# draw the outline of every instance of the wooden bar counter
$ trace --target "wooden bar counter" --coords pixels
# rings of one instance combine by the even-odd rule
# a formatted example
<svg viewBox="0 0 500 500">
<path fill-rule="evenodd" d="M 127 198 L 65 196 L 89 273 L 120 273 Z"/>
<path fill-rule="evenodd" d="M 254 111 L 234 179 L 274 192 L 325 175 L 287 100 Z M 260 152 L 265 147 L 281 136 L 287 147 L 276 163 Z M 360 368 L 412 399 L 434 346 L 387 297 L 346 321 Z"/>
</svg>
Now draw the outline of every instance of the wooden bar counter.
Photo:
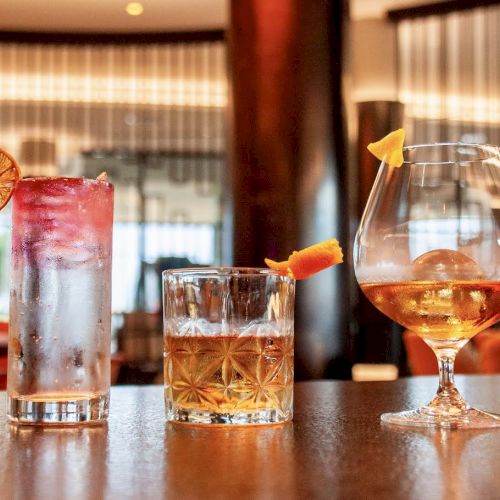
<svg viewBox="0 0 500 500">
<path fill-rule="evenodd" d="M 317 381 L 296 383 L 294 423 L 282 426 L 215 428 L 165 424 L 161 386 L 122 386 L 112 388 L 111 414 L 107 425 L 81 428 L 18 427 L 4 423 L 0 435 L 1 499 L 307 499 L 500 499 L 500 430 L 478 431 L 439 431 L 395 428 L 381 425 L 378 418 L 382 412 L 413 408 L 426 403 L 435 393 L 437 377 L 418 377 L 389 382 L 367 382 Z M 458 376 L 458 385 L 469 403 L 500 413 L 500 376 Z M 0 410 L 5 422 L 5 393 Z"/>
</svg>

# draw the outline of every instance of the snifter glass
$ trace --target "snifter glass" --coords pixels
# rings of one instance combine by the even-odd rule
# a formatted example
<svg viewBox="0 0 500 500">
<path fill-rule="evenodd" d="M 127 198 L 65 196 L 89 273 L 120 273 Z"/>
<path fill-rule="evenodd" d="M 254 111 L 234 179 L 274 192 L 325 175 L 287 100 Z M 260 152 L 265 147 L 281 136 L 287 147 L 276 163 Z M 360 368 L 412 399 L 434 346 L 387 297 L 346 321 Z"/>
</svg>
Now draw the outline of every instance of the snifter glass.
<svg viewBox="0 0 500 500">
<path fill-rule="evenodd" d="M 456 428 L 484 428 L 500 426 L 500 416 L 471 408 L 460 394 L 454 383 L 454 362 L 457 352 L 475 335 L 500 320 L 500 151 L 497 146 L 456 143 L 443 143 L 404 147 L 404 164 L 398 168 L 382 162 L 366 206 L 355 241 L 354 260 L 356 276 L 361 288 L 370 301 L 383 313 L 406 328 L 417 333 L 436 354 L 439 368 L 439 388 L 436 396 L 428 405 L 417 410 L 381 415 L 382 422 L 404 425 Z"/>
</svg>

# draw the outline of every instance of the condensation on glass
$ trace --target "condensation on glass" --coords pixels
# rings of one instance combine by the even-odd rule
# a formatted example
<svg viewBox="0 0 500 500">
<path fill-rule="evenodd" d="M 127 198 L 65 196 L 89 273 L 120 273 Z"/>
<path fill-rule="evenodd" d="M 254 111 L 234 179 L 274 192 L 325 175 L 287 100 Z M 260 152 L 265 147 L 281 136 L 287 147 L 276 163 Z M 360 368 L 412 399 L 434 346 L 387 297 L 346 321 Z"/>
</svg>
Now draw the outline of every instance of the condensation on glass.
<svg viewBox="0 0 500 500">
<path fill-rule="evenodd" d="M 113 220 L 113 186 L 107 182 L 77 178 L 29 178 L 20 182 L 13 195 L 13 228 L 11 274 L 10 319 L 8 357 L 8 417 L 15 422 L 29 424 L 73 424 L 103 421 L 108 415 L 110 376 L 111 277 L 112 226 Z"/>
</svg>

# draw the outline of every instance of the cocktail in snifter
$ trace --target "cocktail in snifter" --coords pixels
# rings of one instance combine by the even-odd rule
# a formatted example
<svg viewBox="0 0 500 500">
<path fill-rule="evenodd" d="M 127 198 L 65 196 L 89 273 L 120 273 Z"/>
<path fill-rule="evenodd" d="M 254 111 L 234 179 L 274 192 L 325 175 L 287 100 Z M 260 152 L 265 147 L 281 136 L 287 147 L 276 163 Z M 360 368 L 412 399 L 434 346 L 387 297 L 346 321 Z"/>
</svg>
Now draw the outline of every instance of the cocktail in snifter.
<svg viewBox="0 0 500 500">
<path fill-rule="evenodd" d="M 404 161 L 401 166 L 393 165 L 383 159 L 355 239 L 354 258 L 356 276 L 361 288 L 370 301 L 381 311 L 395 321 L 418 334 L 433 350 L 437 357 L 440 376 L 438 394 L 427 406 L 418 410 L 382 415 L 382 421 L 392 424 L 457 428 L 483 428 L 500 426 L 500 416 L 473 409 L 463 400 L 454 383 L 453 366 L 456 354 L 473 336 L 500 320 L 500 255 L 499 240 L 500 222 L 494 210 L 500 195 L 500 150 L 497 146 L 445 143 L 405 147 L 403 151 Z"/>
</svg>

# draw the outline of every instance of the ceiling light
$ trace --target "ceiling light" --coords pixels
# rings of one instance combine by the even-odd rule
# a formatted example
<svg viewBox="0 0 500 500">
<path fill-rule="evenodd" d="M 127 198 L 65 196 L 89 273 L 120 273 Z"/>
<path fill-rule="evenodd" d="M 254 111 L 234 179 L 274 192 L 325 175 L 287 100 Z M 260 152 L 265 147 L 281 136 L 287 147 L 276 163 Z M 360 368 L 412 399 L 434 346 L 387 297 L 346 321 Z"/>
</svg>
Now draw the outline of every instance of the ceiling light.
<svg viewBox="0 0 500 500">
<path fill-rule="evenodd" d="M 144 8 L 142 4 L 138 2 L 131 2 L 129 3 L 128 3 L 125 9 L 128 14 L 132 16 L 138 16 L 142 14 L 144 10 Z"/>
</svg>

